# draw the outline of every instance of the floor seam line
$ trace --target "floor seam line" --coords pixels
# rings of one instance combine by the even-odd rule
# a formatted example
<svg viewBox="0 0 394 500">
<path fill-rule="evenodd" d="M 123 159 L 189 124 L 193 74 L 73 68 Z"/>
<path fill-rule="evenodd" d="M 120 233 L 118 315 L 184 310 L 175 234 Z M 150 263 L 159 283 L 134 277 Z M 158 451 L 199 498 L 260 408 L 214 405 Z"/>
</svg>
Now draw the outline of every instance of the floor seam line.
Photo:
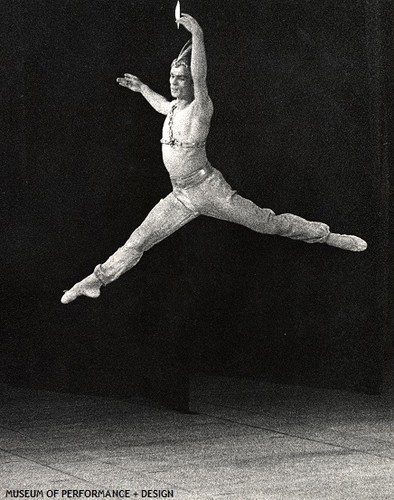
<svg viewBox="0 0 394 500">
<path fill-rule="evenodd" d="M 10 455 L 14 457 L 20 458 L 27 461 L 46 468 L 50 470 L 64 474 L 74 479 L 80 480 L 90 485 L 90 484 L 95 485 L 95 484 L 85 479 L 70 473 L 41 462 L 24 456 L 19 454 L 13 453 L 12 451 L 4 449 L 5 448 L 0 448 L 0 451 Z"/>
<path fill-rule="evenodd" d="M 343 449 L 348 451 L 355 452 L 378 458 L 388 459 L 389 460 L 394 461 L 394 458 L 386 455 L 379 455 L 363 450 L 329 442 L 298 435 L 265 427 L 240 422 L 226 418 L 214 416 L 203 412 L 199 412 L 206 416 L 210 416 L 222 421 L 226 421 L 235 424 L 255 429 L 259 429 L 290 437 L 296 438 L 307 441 L 322 444 L 333 447 Z"/>
</svg>

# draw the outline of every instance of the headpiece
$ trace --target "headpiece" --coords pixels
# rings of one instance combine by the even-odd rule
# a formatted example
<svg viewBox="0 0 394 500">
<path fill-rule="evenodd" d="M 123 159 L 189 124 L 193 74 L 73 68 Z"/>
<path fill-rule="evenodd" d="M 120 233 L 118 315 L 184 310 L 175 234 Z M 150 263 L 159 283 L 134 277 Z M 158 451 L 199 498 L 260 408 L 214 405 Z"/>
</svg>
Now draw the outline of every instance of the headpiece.
<svg viewBox="0 0 394 500">
<path fill-rule="evenodd" d="M 173 60 L 172 65 L 175 66 L 183 66 L 187 68 L 188 69 L 190 69 L 190 61 L 192 46 L 192 41 L 190 38 L 182 48 L 177 58 Z"/>
</svg>

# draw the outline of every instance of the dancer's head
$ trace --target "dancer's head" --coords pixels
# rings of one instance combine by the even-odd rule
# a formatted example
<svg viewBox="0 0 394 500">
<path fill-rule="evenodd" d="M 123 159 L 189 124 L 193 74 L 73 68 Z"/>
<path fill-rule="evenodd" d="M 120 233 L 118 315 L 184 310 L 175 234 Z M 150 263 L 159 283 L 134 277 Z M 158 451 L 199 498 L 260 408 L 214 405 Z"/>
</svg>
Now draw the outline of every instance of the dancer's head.
<svg viewBox="0 0 394 500">
<path fill-rule="evenodd" d="M 191 76 L 190 64 L 191 60 L 191 39 L 185 45 L 176 59 L 174 59 L 171 65 L 170 78 L 171 93 L 174 98 L 189 100 L 193 98 L 193 82 Z"/>
</svg>

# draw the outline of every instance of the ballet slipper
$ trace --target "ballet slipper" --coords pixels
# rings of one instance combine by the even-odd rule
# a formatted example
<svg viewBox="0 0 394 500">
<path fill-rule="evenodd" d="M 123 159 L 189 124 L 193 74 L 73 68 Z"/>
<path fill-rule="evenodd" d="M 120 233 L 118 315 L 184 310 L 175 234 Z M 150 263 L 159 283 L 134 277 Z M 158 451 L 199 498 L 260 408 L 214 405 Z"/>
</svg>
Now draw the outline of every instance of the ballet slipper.
<svg viewBox="0 0 394 500">
<path fill-rule="evenodd" d="M 93 275 L 91 275 L 86 278 L 80 282 L 76 284 L 69 290 L 65 290 L 65 292 L 61 299 L 61 304 L 67 304 L 73 301 L 80 296 L 85 296 L 91 298 L 98 298 L 100 295 L 100 288 L 101 284 L 97 278 Z"/>
<path fill-rule="evenodd" d="M 330 233 L 325 243 L 331 246 L 336 247 L 345 250 L 356 252 L 361 252 L 367 250 L 367 243 L 362 239 L 356 236 L 352 235 L 339 234 L 335 233 Z"/>
</svg>

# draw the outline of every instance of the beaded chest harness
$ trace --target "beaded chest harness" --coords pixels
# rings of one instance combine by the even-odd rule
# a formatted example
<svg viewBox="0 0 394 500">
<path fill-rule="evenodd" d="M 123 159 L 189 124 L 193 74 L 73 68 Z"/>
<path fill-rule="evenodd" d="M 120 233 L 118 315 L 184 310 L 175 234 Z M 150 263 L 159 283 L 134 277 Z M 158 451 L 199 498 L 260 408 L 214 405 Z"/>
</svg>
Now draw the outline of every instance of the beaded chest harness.
<svg viewBox="0 0 394 500">
<path fill-rule="evenodd" d="M 176 102 L 171 108 L 169 115 L 168 127 L 169 129 L 169 139 L 167 140 L 163 138 L 160 141 L 162 144 L 169 145 L 174 148 L 176 147 L 195 148 L 202 148 L 206 146 L 206 141 L 196 142 L 182 142 L 178 140 L 174 137 L 173 124 L 174 114 L 177 107 Z"/>
</svg>

